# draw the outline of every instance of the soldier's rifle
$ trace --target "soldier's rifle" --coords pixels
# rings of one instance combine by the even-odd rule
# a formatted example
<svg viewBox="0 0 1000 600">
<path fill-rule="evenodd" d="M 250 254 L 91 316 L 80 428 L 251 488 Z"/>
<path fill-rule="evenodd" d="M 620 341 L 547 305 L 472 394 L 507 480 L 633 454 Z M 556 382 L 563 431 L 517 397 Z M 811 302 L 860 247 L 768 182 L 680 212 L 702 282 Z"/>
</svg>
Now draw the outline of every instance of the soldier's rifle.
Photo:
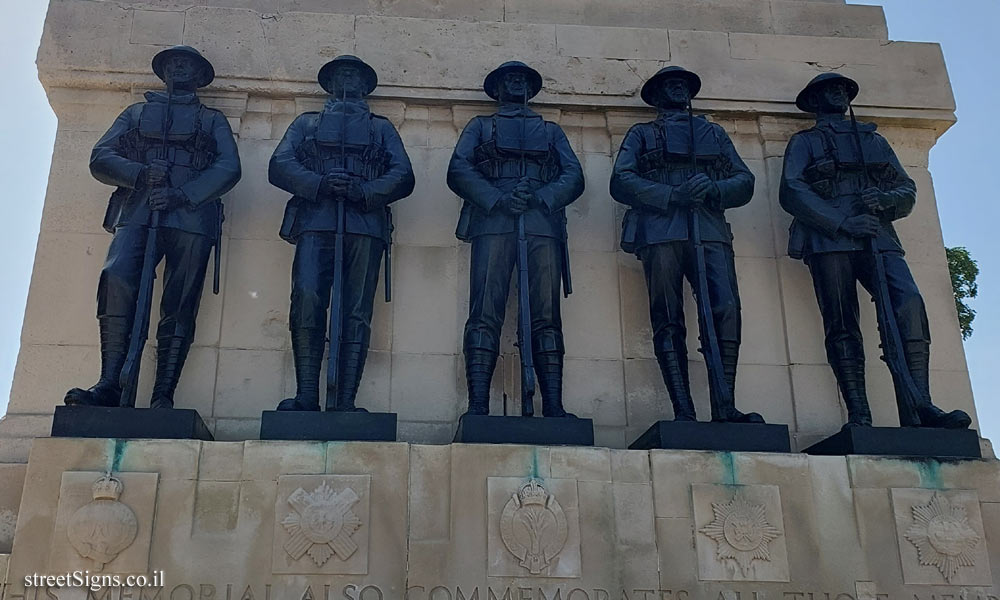
<svg viewBox="0 0 1000 600">
<path fill-rule="evenodd" d="M 525 217 L 523 211 L 518 217 L 517 249 L 518 287 L 518 340 L 521 362 L 521 416 L 534 416 L 533 399 L 535 389 L 535 378 L 531 329 L 532 323 L 530 306 L 528 256 L 528 241 L 525 228 Z M 520 162 L 520 181 L 523 181 L 527 174 L 524 144 L 526 135 L 527 93 L 525 88 L 523 99 L 521 121 L 521 134 L 519 140 Z"/>
<path fill-rule="evenodd" d="M 716 333 L 708 287 L 705 247 L 701 235 L 701 209 L 699 205 L 692 204 L 689 213 L 690 235 L 695 251 L 697 288 L 696 299 L 701 345 L 700 350 L 706 361 L 713 420 L 723 417 L 722 410 L 734 404 L 730 390 L 724 376 L 721 354 Z M 690 140 L 689 149 L 692 173 L 697 173 L 697 156 L 693 109 L 689 97 L 687 106 Z"/>
<path fill-rule="evenodd" d="M 878 249 L 877 236 L 867 237 L 866 246 L 871 255 L 875 270 L 875 288 L 872 294 L 872 299 L 875 304 L 882 354 L 881 358 L 887 365 L 895 383 L 896 398 L 901 426 L 920 426 L 920 419 L 917 408 L 921 394 L 911 375 L 902 350 L 902 341 L 892 305 L 888 287 L 883 253 Z M 870 184 L 871 180 L 857 121 L 852 105 L 849 109 L 853 136 L 857 145 L 864 178 L 861 194 Z"/>
<path fill-rule="evenodd" d="M 136 397 L 142 353 L 148 336 L 152 304 L 153 287 L 156 266 L 159 260 L 157 242 L 161 210 L 155 209 L 151 211 L 144 252 L 135 312 L 125 362 L 119 377 L 119 386 L 121 390 L 120 407 L 135 407 Z M 172 118 L 172 103 L 174 92 L 174 83 L 169 77 L 166 82 L 167 98 L 163 121 L 159 159 L 168 161 L 168 139 Z M 169 166 L 166 184 L 169 188 Z"/>
<path fill-rule="evenodd" d="M 343 322 L 343 304 L 344 232 L 346 226 L 345 197 L 340 193 L 335 199 L 337 214 L 337 226 L 334 236 L 335 246 L 334 265 L 329 322 L 329 349 L 327 369 L 327 390 L 326 405 L 328 409 L 335 407 L 337 400 L 339 361 Z M 341 146 L 341 166 L 345 173 L 347 168 L 346 149 L 347 122 L 346 103 L 346 86 L 342 93 Z"/>
</svg>

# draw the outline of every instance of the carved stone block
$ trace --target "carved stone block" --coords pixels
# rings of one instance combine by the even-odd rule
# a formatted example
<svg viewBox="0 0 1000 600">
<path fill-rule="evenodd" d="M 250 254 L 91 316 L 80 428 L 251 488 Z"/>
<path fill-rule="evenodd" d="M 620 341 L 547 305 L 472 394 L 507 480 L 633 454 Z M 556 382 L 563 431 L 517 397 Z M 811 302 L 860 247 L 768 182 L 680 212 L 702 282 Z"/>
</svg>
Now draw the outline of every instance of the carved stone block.
<svg viewBox="0 0 1000 600">
<path fill-rule="evenodd" d="M 693 484 L 692 488 L 695 523 L 695 532 L 699 579 L 705 581 L 789 581 L 789 569 L 779 488 L 773 485 L 711 485 Z"/>
<path fill-rule="evenodd" d="M 581 555 L 577 481 L 572 479 L 546 479 L 507 477 L 490 477 L 487 481 L 488 525 L 488 576 L 576 578 L 581 576 Z"/>
<path fill-rule="evenodd" d="M 370 515 L 370 475 L 290 475 L 279 477 L 276 503 L 272 565 L 272 572 L 284 574 L 368 574 Z"/>
<path fill-rule="evenodd" d="M 911 584 L 971 586 L 989 586 L 993 584 L 978 494 L 975 490 L 936 490 L 905 488 L 892 488 L 891 495 L 904 582 Z"/>
<path fill-rule="evenodd" d="M 107 474 L 99 472 L 77 472 L 69 471 L 62 474 L 52 543 L 47 565 L 49 572 L 68 572 L 76 570 L 89 570 L 96 572 L 135 574 L 148 572 L 154 512 L 159 477 L 159 473 L 115 473 L 109 478 Z"/>
</svg>

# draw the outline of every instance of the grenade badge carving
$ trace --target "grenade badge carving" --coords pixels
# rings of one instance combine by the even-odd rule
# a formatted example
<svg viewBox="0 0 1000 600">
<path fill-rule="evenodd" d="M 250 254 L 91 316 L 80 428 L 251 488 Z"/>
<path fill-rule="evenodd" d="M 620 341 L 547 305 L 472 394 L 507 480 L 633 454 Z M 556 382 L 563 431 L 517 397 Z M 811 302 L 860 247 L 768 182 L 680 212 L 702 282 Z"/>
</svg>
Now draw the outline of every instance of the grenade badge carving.
<svg viewBox="0 0 1000 600">
<path fill-rule="evenodd" d="M 68 521 L 67 536 L 71 545 L 82 557 L 90 559 L 97 563 L 96 570 L 102 570 L 104 566 L 112 561 L 136 539 L 138 528 L 137 517 L 131 508 L 118 500 L 124 489 L 122 482 L 109 472 L 92 485 L 93 500 L 76 511 Z"/>
</svg>

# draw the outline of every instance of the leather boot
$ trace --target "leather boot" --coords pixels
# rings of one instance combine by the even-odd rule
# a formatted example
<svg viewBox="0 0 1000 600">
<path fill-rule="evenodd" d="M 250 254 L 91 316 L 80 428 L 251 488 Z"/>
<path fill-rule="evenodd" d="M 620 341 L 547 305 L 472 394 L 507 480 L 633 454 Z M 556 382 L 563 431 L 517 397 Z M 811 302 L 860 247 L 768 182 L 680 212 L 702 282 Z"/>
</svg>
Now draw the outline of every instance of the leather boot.
<svg viewBox="0 0 1000 600">
<path fill-rule="evenodd" d="M 934 405 L 931 398 L 929 386 L 929 343 L 922 341 L 909 341 L 904 343 L 906 361 L 912 378 L 921 395 L 918 401 L 917 410 L 922 426 L 953 429 L 965 429 L 971 425 L 971 417 L 964 411 L 958 409 L 946 412 Z"/>
<path fill-rule="evenodd" d="M 482 349 L 467 349 L 465 353 L 467 383 L 469 402 L 466 414 L 475 415 L 489 415 L 490 384 L 498 356 L 496 352 Z"/>
<path fill-rule="evenodd" d="M 369 412 L 365 409 L 356 407 L 355 400 L 363 372 L 368 348 L 364 344 L 355 342 L 343 342 L 340 348 L 338 382 L 336 402 L 327 394 L 327 410 L 354 412 Z"/>
<path fill-rule="evenodd" d="M 563 355 L 559 352 L 542 352 L 534 355 L 534 369 L 538 379 L 538 384 L 542 398 L 542 411 L 543 417 L 575 418 L 574 414 L 564 411 L 562 395 Z"/>
<path fill-rule="evenodd" d="M 865 386 L 865 374 L 864 361 L 845 359 L 839 361 L 833 366 L 842 397 L 848 412 L 848 420 L 842 428 L 872 425 L 872 419 Z"/>
<path fill-rule="evenodd" d="M 656 354 L 657 361 L 673 407 L 674 421 L 696 421 L 696 415 L 690 392 L 688 369 L 686 351 L 666 351 Z"/>
<path fill-rule="evenodd" d="M 280 411 L 319 411 L 319 380 L 326 340 L 324 330 L 317 328 L 292 329 L 291 336 L 297 390 L 296 396 L 282 400 L 276 408 Z"/>
<path fill-rule="evenodd" d="M 157 364 L 153 391 L 150 404 L 150 408 L 173 408 L 173 398 L 191 342 L 184 337 L 170 336 L 164 336 L 157 339 Z"/>
<path fill-rule="evenodd" d="M 744 413 L 735 408 L 735 389 L 740 343 L 736 342 L 719 340 L 718 343 L 722 365 L 724 379 L 726 383 L 728 395 L 726 405 L 713 408 L 713 421 L 744 423 L 765 423 L 763 417 L 756 412 Z"/>
<path fill-rule="evenodd" d="M 88 389 L 74 388 L 68 391 L 64 398 L 64 404 L 113 407 L 119 406 L 122 392 L 118 382 L 126 359 L 130 334 L 129 324 L 124 317 L 101 317 L 99 321 L 101 352 L 101 370 L 99 380 L 96 384 Z"/>
</svg>

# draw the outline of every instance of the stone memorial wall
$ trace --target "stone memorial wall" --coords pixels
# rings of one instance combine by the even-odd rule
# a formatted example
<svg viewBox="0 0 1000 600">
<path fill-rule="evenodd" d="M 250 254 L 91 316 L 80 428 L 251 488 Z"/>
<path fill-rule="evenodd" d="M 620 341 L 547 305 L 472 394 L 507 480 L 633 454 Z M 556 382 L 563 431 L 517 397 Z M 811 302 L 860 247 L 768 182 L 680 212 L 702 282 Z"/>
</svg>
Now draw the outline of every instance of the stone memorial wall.
<svg viewBox="0 0 1000 600">
<path fill-rule="evenodd" d="M 646 290 L 638 260 L 617 248 L 623 210 L 607 193 L 613 159 L 628 127 L 655 114 L 637 96 L 642 83 L 664 65 L 678 64 L 698 72 L 705 84 L 693 107 L 724 127 L 757 180 L 751 203 L 730 211 L 743 313 L 743 342 L 737 386 L 738 406 L 789 426 L 793 452 L 837 432 L 846 418 L 823 345 L 822 325 L 807 268 L 786 254 L 790 218 L 777 203 L 782 158 L 789 136 L 813 123 L 793 105 L 796 93 L 817 73 L 836 70 L 859 81 L 858 116 L 877 123 L 919 189 L 915 212 L 896 224 L 929 313 L 932 336 L 931 385 L 938 406 L 967 410 L 978 427 L 944 252 L 927 153 L 955 120 L 955 106 L 941 51 L 936 44 L 889 41 L 881 8 L 818 0 L 51 0 L 37 63 L 58 127 L 8 416 L 0 421 L 0 582 L 2 599 L 223 600 L 997 600 L 1000 568 L 1000 465 L 993 459 L 965 461 L 748 453 L 621 450 L 656 421 L 673 417 L 652 350 Z M 180 42 L 196 47 L 215 64 L 217 78 L 199 97 L 226 115 L 238 140 L 244 177 L 225 198 L 221 294 L 204 296 L 196 336 L 176 397 L 178 407 L 197 409 L 219 442 L 49 439 L 53 411 L 69 388 L 94 379 L 100 363 L 93 291 L 111 237 L 100 227 L 111 189 L 90 177 L 90 148 L 122 109 L 163 84 L 148 71 L 152 55 Z M 594 420 L 597 449 L 449 444 L 466 401 L 461 333 L 468 308 L 469 248 L 453 236 L 461 202 L 445 185 L 446 168 L 460 130 L 472 116 L 494 111 L 480 86 L 488 70 L 508 59 L 524 60 L 544 74 L 544 88 L 532 105 L 565 131 L 583 166 L 588 189 L 567 211 L 575 293 L 563 302 L 566 409 Z M 321 107 L 324 96 L 314 77 L 320 65 L 344 52 L 360 56 L 377 70 L 381 81 L 369 104 L 398 128 L 417 175 L 415 194 L 394 205 L 393 303 L 376 302 L 372 344 L 358 405 L 399 414 L 399 443 L 257 442 L 261 414 L 295 391 L 287 318 L 292 247 L 276 235 L 287 196 L 267 182 L 267 160 L 295 115 Z M 879 357 L 874 308 L 863 301 L 868 384 L 875 425 L 898 426 L 891 377 Z M 492 414 L 517 414 L 520 383 L 512 296 L 491 403 Z M 74 571 L 161 576 L 157 586 L 88 590 L 30 579 Z M 706 372 L 693 333 L 689 337 L 692 384 L 699 415 L 709 414 Z M 138 406 L 148 402 L 155 356 L 151 340 L 144 355 Z M 693 299 L 687 300 L 688 330 L 697 331 Z"/>
<path fill-rule="evenodd" d="M 87 599 L 180 600 L 703 600 L 994 600 L 1000 593 L 1000 468 L 995 461 L 913 461 L 873 457 L 815 457 L 799 454 L 684 452 L 457 444 L 145 441 L 38 439 L 33 447 L 3 600 Z M 89 594 L 81 588 L 27 585 L 26 576 L 77 571 L 99 575 L 147 575 L 150 587 L 129 586 Z M 119 484 L 104 479 L 110 469 Z"/>
</svg>

